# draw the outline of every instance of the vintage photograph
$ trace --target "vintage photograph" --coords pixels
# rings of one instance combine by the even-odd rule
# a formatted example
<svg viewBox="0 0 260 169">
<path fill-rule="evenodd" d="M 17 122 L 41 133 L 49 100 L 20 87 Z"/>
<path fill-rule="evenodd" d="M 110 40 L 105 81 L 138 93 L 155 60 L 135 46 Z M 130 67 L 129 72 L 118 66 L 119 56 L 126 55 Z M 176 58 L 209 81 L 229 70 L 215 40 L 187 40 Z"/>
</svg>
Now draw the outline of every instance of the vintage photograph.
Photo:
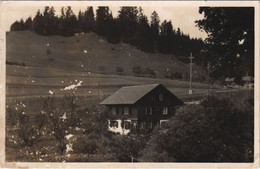
<svg viewBox="0 0 260 169">
<path fill-rule="evenodd" d="M 4 3 L 5 13 L 4 25 L 6 40 L 5 59 L 5 92 L 5 162 L 66 162 L 148 163 L 210 163 L 255 163 L 255 158 L 255 81 L 255 60 L 257 56 L 255 51 L 256 29 L 256 5 L 236 6 L 192 5 L 192 3 L 183 6 L 164 3 L 140 3 L 125 4 L 119 2 L 111 4 L 85 2 L 75 4 L 63 3 L 56 5 L 49 5 L 8 2 Z"/>
</svg>

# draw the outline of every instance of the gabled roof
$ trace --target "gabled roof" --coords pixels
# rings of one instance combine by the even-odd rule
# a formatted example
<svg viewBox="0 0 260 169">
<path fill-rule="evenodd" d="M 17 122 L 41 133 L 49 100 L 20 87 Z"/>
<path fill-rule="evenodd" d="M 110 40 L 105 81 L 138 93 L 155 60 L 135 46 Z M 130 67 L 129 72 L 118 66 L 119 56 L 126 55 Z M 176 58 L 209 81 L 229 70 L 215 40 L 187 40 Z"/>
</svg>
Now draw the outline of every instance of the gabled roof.
<svg viewBox="0 0 260 169">
<path fill-rule="evenodd" d="M 100 103 L 100 104 L 105 105 L 125 104 L 134 104 L 140 99 L 155 88 L 161 84 L 149 84 L 151 85 L 147 85 L 129 86 L 120 88 L 120 89 L 110 96 Z"/>
</svg>

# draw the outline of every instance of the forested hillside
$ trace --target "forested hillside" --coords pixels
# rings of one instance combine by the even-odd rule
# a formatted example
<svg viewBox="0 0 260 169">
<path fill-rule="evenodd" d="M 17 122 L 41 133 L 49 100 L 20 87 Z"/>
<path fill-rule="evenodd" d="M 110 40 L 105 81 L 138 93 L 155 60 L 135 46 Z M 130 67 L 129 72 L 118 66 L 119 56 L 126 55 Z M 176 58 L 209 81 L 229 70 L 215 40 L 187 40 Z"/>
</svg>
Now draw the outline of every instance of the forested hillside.
<svg viewBox="0 0 260 169">
<path fill-rule="evenodd" d="M 110 7 L 98 7 L 94 16 L 93 7 L 88 7 L 86 11 L 80 11 L 78 15 L 74 14 L 71 7 L 61 7 L 61 16 L 56 16 L 54 7 L 48 7 L 46 6 L 43 12 L 38 11 L 34 18 L 29 17 L 25 21 L 23 20 L 17 21 L 11 25 L 11 31 L 31 30 L 40 35 L 51 36 L 51 35 L 72 36 L 78 33 L 85 32 L 83 33 L 94 32 L 101 36 L 105 37 L 108 42 L 113 43 L 122 43 L 120 42 L 128 43 L 135 46 L 139 49 L 146 52 L 155 53 L 171 54 L 185 62 L 188 62 L 188 58 L 191 52 L 192 52 L 195 57 L 195 61 L 199 64 L 201 63 L 200 51 L 204 44 L 202 39 L 192 38 L 188 35 L 183 33 L 180 29 L 173 26 L 172 22 L 166 20 L 162 21 L 155 10 L 150 17 L 150 23 L 147 16 L 145 16 L 141 7 L 121 7 L 118 16 L 114 16 L 109 8 Z"/>
</svg>

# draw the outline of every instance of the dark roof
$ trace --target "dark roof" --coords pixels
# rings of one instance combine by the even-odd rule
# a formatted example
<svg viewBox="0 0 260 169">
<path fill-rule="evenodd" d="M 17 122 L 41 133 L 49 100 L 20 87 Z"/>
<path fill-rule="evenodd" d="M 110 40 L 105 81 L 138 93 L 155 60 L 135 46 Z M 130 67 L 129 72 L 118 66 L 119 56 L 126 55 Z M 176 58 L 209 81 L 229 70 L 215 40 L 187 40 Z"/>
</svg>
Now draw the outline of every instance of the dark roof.
<svg viewBox="0 0 260 169">
<path fill-rule="evenodd" d="M 110 96 L 100 103 L 101 104 L 106 105 L 123 104 L 134 104 L 140 99 L 155 88 L 161 84 L 149 84 L 151 85 L 147 85 L 129 86 L 120 88 L 120 89 Z"/>
</svg>

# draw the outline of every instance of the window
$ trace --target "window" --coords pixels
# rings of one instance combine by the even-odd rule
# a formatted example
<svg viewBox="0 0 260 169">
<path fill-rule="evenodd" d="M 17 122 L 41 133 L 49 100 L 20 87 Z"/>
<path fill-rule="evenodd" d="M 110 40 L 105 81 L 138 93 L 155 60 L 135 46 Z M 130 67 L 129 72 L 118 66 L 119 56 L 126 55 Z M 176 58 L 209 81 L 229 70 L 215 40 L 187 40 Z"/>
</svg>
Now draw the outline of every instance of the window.
<svg viewBox="0 0 260 169">
<path fill-rule="evenodd" d="M 110 121 L 110 127 L 118 128 L 118 121 Z"/>
<path fill-rule="evenodd" d="M 123 111 L 122 107 L 118 107 L 117 110 L 117 114 L 122 114 L 123 112 Z"/>
<path fill-rule="evenodd" d="M 116 107 L 112 107 L 111 109 L 111 113 L 114 114 L 116 114 Z"/>
<path fill-rule="evenodd" d="M 163 99 L 163 94 L 161 93 L 159 93 L 159 100 L 162 101 Z"/>
<path fill-rule="evenodd" d="M 152 115 L 152 107 L 146 107 L 146 115 Z"/>
<path fill-rule="evenodd" d="M 144 127 L 144 126 L 143 122 L 140 122 L 140 129 L 143 129 Z"/>
<path fill-rule="evenodd" d="M 137 127 L 137 122 L 133 122 L 132 125 L 135 130 Z"/>
<path fill-rule="evenodd" d="M 150 129 L 154 128 L 153 127 L 153 123 L 154 122 L 150 121 Z"/>
<path fill-rule="evenodd" d="M 130 129 L 130 121 L 124 121 L 124 128 L 126 129 Z"/>
<path fill-rule="evenodd" d="M 151 96 L 151 98 L 154 102 L 155 100 L 155 96 L 153 96 L 155 95 Z"/>
<path fill-rule="evenodd" d="M 129 107 L 124 107 L 124 114 L 129 114 Z"/>
<path fill-rule="evenodd" d="M 166 122 L 170 121 L 168 120 L 160 120 L 160 126 L 164 126 Z"/>
<path fill-rule="evenodd" d="M 168 115 L 168 107 L 163 107 L 162 114 L 166 115 L 167 113 Z"/>
</svg>

